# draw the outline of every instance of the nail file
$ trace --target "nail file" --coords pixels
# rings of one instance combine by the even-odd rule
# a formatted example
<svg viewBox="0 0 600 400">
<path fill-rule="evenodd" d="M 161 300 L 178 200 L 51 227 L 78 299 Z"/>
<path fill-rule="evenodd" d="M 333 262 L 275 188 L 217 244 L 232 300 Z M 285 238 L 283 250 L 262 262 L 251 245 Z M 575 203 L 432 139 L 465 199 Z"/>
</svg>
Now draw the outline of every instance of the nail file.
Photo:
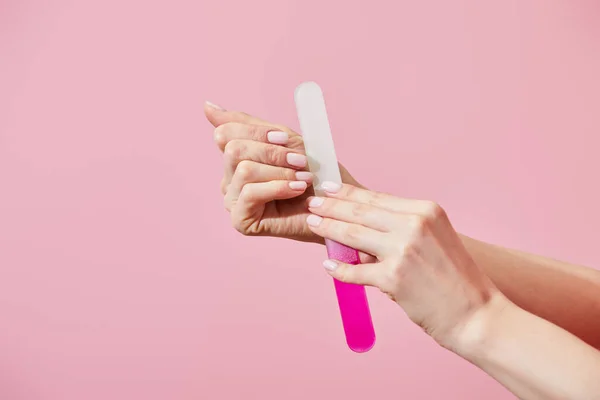
<svg viewBox="0 0 600 400">
<path fill-rule="evenodd" d="M 338 183 L 342 183 L 339 167 L 335 151 L 323 95 L 321 88 L 315 82 L 304 82 L 295 89 L 295 101 L 310 171 L 316 176 L 313 184 L 316 195 L 320 196 L 324 195 L 321 184 L 326 181 Z M 364 286 L 345 283 L 334 279 L 334 283 L 347 344 L 350 349 L 356 352 L 368 352 L 375 344 L 375 333 Z M 359 251 L 331 240 L 326 240 L 326 247 L 329 258 L 351 264 L 360 264 Z"/>
</svg>

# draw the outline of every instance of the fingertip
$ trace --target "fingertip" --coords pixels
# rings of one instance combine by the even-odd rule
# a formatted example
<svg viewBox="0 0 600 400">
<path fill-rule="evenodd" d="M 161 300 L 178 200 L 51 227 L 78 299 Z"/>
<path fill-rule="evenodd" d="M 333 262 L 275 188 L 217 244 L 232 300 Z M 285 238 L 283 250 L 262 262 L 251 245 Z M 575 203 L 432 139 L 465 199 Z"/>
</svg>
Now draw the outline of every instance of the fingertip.
<svg viewBox="0 0 600 400">
<path fill-rule="evenodd" d="M 307 216 L 306 221 L 309 227 L 312 228 L 317 228 L 322 223 L 323 219 L 322 217 L 315 214 L 311 214 Z"/>
<path fill-rule="evenodd" d="M 321 197 L 313 196 L 312 196 L 307 199 L 307 206 L 310 208 L 316 208 L 321 207 L 324 203 L 325 199 Z"/>
<path fill-rule="evenodd" d="M 289 182 L 289 186 L 292 190 L 299 191 L 304 191 L 306 190 L 308 186 L 307 182 L 303 181 L 291 181 L 293 182 Z"/>
<path fill-rule="evenodd" d="M 227 111 L 222 107 L 209 101 L 205 101 L 205 109 L 207 109 L 215 111 Z"/>
<path fill-rule="evenodd" d="M 226 110 L 221 107 L 210 102 L 206 101 L 204 104 L 204 112 L 206 117 L 211 124 L 215 127 L 217 127 L 223 123 L 224 121 L 223 114 Z"/>
<path fill-rule="evenodd" d="M 307 171 L 296 171 L 295 174 L 296 179 L 300 181 L 304 181 L 311 185 L 314 179 L 314 175 L 311 172 Z"/>
<path fill-rule="evenodd" d="M 336 270 L 338 268 L 339 264 L 337 261 L 333 260 L 326 260 L 323 262 L 323 266 L 327 271 L 332 272 Z"/>
<path fill-rule="evenodd" d="M 272 144 L 283 145 L 284 145 L 288 144 L 289 140 L 289 134 L 284 131 L 272 130 L 268 132 L 267 133 L 267 141 Z"/>
<path fill-rule="evenodd" d="M 339 183 L 328 181 L 324 181 L 321 185 L 322 190 L 324 191 L 326 195 L 334 195 L 339 193 L 343 187 L 343 185 Z"/>
</svg>

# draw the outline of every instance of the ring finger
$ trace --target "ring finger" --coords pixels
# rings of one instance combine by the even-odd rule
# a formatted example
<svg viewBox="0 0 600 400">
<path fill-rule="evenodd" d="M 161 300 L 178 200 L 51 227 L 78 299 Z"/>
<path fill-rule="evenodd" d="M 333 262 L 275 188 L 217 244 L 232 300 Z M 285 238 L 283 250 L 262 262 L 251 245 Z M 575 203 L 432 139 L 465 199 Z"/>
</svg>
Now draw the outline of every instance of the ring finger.
<svg viewBox="0 0 600 400">
<path fill-rule="evenodd" d="M 313 180 L 313 175 L 307 171 L 299 171 L 289 168 L 277 167 L 252 161 L 244 160 L 238 164 L 238 165 L 225 195 L 225 202 L 226 206 L 231 204 L 238 199 L 243 188 L 246 184 L 253 183 L 261 183 L 273 181 L 287 181 L 292 182 L 299 181 L 311 184 Z"/>
<path fill-rule="evenodd" d="M 305 170 L 307 165 L 307 159 L 305 155 L 284 147 L 276 145 L 257 142 L 250 140 L 231 140 L 225 147 L 224 156 L 225 168 L 222 189 L 223 191 L 231 181 L 237 167 L 241 161 L 247 160 L 278 167 L 290 168 L 297 170 Z"/>
</svg>

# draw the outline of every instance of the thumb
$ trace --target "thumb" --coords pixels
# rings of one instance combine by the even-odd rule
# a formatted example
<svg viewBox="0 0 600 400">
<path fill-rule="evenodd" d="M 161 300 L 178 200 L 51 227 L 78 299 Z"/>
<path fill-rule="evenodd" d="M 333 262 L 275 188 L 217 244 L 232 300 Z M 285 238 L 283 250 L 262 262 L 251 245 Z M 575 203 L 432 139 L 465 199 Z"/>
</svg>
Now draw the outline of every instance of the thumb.
<svg viewBox="0 0 600 400">
<path fill-rule="evenodd" d="M 215 128 L 221 125 L 228 123 L 233 122 L 251 125 L 257 125 L 270 127 L 281 130 L 287 131 L 287 128 L 281 125 L 270 123 L 259 118 L 240 111 L 231 111 L 227 110 L 222 107 L 207 101 L 204 105 L 204 112 L 207 119 Z"/>
<path fill-rule="evenodd" d="M 376 263 L 372 263 L 353 265 L 330 259 L 323 262 L 323 265 L 328 273 L 334 278 L 342 282 L 366 286 L 373 286 L 378 287 L 379 277 L 381 274 L 381 269 Z"/>
</svg>

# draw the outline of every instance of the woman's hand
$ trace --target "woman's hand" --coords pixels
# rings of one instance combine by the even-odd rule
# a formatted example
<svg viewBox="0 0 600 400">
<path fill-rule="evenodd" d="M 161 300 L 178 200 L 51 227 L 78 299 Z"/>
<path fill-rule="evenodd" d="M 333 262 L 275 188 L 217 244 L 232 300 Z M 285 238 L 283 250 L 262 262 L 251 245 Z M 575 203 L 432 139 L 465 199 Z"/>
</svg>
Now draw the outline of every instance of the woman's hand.
<svg viewBox="0 0 600 400">
<path fill-rule="evenodd" d="M 444 347 L 453 348 L 458 345 L 462 334 L 473 316 L 482 314 L 478 312 L 487 308 L 493 299 L 503 299 L 502 295 L 474 262 L 466 250 L 442 208 L 433 202 L 404 199 L 351 186 L 323 183 L 327 197 L 310 197 L 307 201 L 311 215 L 307 217 L 307 225 L 315 234 L 344 244 L 374 256 L 376 260 L 372 264 L 350 265 L 331 260 L 325 261 L 324 265 L 332 276 L 344 282 L 373 286 L 377 287 L 402 307 L 409 317 Z"/>
<path fill-rule="evenodd" d="M 215 128 L 214 138 L 219 148 L 224 154 L 224 174 L 221 184 L 225 207 L 230 213 L 233 226 L 244 235 L 285 237 L 296 240 L 322 243 L 322 239 L 311 231 L 306 225 L 305 221 L 308 214 L 305 205 L 306 198 L 312 194 L 312 175 L 307 169 L 307 163 L 302 137 L 288 127 L 268 122 L 241 112 L 227 111 L 217 106 L 207 103 L 204 110 L 207 118 Z M 340 166 L 344 182 L 359 185 L 342 166 Z"/>
</svg>

